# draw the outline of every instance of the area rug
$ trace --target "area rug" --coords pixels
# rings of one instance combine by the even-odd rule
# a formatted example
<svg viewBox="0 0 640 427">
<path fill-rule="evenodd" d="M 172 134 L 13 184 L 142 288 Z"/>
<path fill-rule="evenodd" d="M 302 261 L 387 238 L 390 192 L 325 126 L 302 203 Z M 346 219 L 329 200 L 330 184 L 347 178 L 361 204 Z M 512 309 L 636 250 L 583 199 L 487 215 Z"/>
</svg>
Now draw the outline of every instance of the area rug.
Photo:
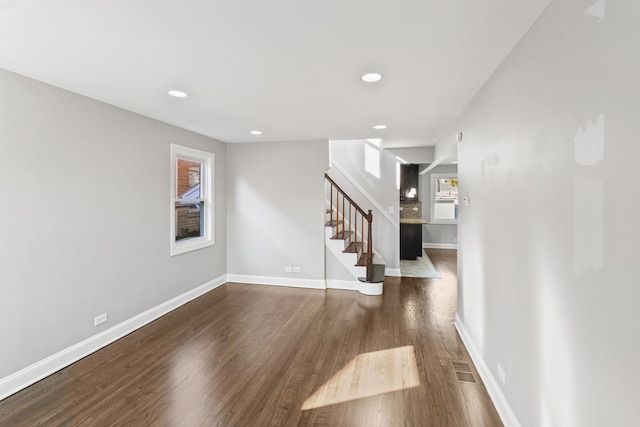
<svg viewBox="0 0 640 427">
<path fill-rule="evenodd" d="M 436 270 L 430 259 L 428 257 L 424 250 L 423 252 L 423 256 L 414 261 L 408 260 L 400 260 L 401 277 L 430 278 L 435 278 L 440 279 L 441 277 Z"/>
</svg>

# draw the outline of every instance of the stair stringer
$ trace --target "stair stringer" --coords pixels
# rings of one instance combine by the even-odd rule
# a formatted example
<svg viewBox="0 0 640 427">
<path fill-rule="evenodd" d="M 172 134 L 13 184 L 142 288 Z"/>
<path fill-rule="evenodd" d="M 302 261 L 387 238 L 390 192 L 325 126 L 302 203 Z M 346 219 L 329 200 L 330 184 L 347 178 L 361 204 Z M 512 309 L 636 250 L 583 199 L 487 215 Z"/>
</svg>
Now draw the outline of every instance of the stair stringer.
<svg viewBox="0 0 640 427">
<path fill-rule="evenodd" d="M 387 264 L 383 258 L 379 255 L 380 251 L 374 246 L 372 249 L 373 253 L 373 262 L 379 264 Z M 350 230 L 351 226 L 350 219 L 348 218 L 344 219 L 341 212 L 339 210 L 337 213 L 337 219 L 340 221 L 345 221 L 345 228 Z M 363 241 L 362 229 L 358 225 L 358 231 L 354 239 L 361 242 Z M 325 216 L 325 223 L 333 219 L 333 217 L 328 212 Z M 325 198 L 326 206 L 330 206 L 330 201 Z M 335 207 L 331 206 L 333 207 L 327 208 L 333 211 L 335 210 Z M 335 229 L 334 227 L 332 236 L 335 235 Z M 346 245 L 345 246 L 341 251 L 345 249 Z M 328 228 L 332 227 L 325 227 Z M 358 257 L 359 260 L 359 254 Z"/>
<path fill-rule="evenodd" d="M 354 289 L 365 295 L 381 295 L 383 292 L 383 283 L 368 283 L 359 281 L 358 277 L 366 277 L 366 267 L 356 265 L 360 254 L 356 253 L 347 253 L 343 252 L 345 248 L 345 241 L 341 239 L 332 239 L 336 232 L 335 227 L 327 226 L 325 229 L 325 246 L 345 268 L 353 278 L 353 281 L 350 281 L 345 288 L 350 289 Z M 374 262 L 380 263 L 379 257 L 374 252 Z"/>
<path fill-rule="evenodd" d="M 345 241 L 340 239 L 335 240 L 330 238 L 336 233 L 334 227 L 325 227 L 325 245 L 329 250 L 340 262 L 353 277 L 356 282 L 358 277 L 366 276 L 366 266 L 357 266 L 359 255 L 358 253 L 344 253 L 345 245 Z"/>
</svg>

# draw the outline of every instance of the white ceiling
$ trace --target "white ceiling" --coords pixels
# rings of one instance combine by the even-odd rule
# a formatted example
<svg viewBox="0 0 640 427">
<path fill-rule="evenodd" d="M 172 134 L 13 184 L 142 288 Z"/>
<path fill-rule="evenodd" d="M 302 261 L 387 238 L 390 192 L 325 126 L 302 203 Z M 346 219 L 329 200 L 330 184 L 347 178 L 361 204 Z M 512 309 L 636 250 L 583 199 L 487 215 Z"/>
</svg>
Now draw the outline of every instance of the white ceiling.
<svg viewBox="0 0 640 427">
<path fill-rule="evenodd" d="M 405 147 L 433 145 L 537 18 L 551 0 L 180 0 L 0 0 L 0 67 L 11 71 L 227 142 L 383 138 L 385 146 Z M 384 74 L 384 80 L 373 85 L 362 82 L 359 75 L 373 70 Z M 180 89 L 191 94 L 186 100 L 167 96 L 169 89 Z M 389 125 L 385 131 L 374 131 L 371 126 L 382 123 Z M 261 136 L 249 135 L 252 128 L 264 131 Z"/>
</svg>

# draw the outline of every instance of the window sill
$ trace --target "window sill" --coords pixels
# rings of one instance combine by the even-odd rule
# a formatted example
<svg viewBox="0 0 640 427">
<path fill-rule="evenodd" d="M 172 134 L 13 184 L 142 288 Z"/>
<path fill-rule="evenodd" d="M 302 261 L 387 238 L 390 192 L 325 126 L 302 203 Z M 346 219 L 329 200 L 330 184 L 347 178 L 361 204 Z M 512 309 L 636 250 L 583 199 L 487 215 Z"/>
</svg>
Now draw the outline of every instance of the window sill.
<svg viewBox="0 0 640 427">
<path fill-rule="evenodd" d="M 188 241 L 177 243 L 173 243 L 171 249 L 171 256 L 174 256 L 190 252 L 204 248 L 209 247 L 214 245 L 213 239 L 200 238 L 198 239 L 192 239 Z"/>
</svg>

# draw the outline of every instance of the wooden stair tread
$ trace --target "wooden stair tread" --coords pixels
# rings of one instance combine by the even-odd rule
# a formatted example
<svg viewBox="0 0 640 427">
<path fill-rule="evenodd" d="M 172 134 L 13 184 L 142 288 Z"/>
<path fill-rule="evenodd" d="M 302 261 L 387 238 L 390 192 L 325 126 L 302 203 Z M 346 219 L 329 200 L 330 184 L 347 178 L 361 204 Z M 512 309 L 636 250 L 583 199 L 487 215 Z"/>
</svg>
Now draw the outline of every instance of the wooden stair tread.
<svg viewBox="0 0 640 427">
<path fill-rule="evenodd" d="M 367 264 L 367 253 L 365 252 L 363 252 L 356 265 L 357 266 L 366 266 Z"/>
<path fill-rule="evenodd" d="M 340 220 L 332 220 L 325 223 L 325 226 L 330 227 L 334 227 L 338 225 L 338 224 L 342 224 L 342 221 Z"/>
<path fill-rule="evenodd" d="M 348 238 L 353 233 L 349 231 L 342 231 L 331 237 L 331 239 L 336 240 L 344 240 Z"/>
<path fill-rule="evenodd" d="M 342 252 L 347 253 L 358 253 L 363 247 L 363 243 L 361 242 L 353 242 L 348 245 L 348 247 Z"/>
</svg>

